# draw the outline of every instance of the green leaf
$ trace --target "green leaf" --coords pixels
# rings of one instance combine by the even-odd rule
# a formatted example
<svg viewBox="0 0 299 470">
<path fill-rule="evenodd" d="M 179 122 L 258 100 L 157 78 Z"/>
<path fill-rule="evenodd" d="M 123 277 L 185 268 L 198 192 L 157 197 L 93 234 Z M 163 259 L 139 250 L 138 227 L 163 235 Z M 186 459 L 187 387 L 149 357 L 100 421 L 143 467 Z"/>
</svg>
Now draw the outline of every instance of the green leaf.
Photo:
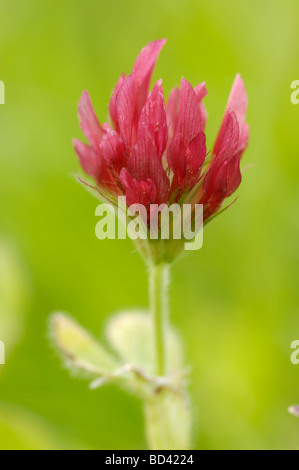
<svg viewBox="0 0 299 470">
<path fill-rule="evenodd" d="M 118 362 L 114 359 L 115 358 L 85 330 L 73 320 L 63 313 L 55 313 L 51 318 L 50 324 L 51 336 L 54 342 L 67 365 L 89 373 L 93 375 L 99 375 L 109 378 L 119 366 Z"/>
<path fill-rule="evenodd" d="M 155 359 L 154 346 L 153 325 L 151 316 L 147 313 L 143 311 L 126 311 L 120 313 L 111 319 L 108 324 L 106 332 L 109 342 L 125 363 L 131 364 L 135 367 L 140 368 L 150 375 L 154 372 L 154 363 Z M 167 359 L 167 373 L 170 374 L 176 372 L 182 368 L 182 348 L 178 337 L 174 330 L 169 327 L 167 333 L 166 341 L 167 345 L 166 349 Z"/>
</svg>

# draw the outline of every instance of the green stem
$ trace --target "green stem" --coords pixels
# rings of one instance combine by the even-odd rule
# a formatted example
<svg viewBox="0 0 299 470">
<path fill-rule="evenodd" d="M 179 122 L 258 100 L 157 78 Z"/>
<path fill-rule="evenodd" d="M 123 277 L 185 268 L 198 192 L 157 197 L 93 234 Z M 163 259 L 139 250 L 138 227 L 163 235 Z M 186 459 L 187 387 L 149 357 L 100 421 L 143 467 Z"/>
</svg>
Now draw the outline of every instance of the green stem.
<svg viewBox="0 0 299 470">
<path fill-rule="evenodd" d="M 150 308 L 154 325 L 154 343 L 156 363 L 156 374 L 162 376 L 166 374 L 166 354 L 165 354 L 167 322 L 168 318 L 168 306 L 167 291 L 168 287 L 169 265 L 162 263 L 160 264 L 150 266 L 149 280 L 150 294 Z"/>
<path fill-rule="evenodd" d="M 191 413 L 187 397 L 185 391 L 176 392 L 168 389 L 164 389 L 150 397 L 145 403 L 146 432 L 150 450 L 183 450 L 190 449 L 191 433 Z"/>
<path fill-rule="evenodd" d="M 183 383 L 177 386 L 177 390 L 173 390 L 169 388 L 164 388 L 153 390 L 152 394 L 146 398 L 144 405 L 146 433 L 150 450 L 182 450 L 190 448 L 191 421 L 191 415 L 187 397 Z M 168 298 L 167 298 L 169 270 L 169 264 L 164 263 L 150 265 L 149 269 L 150 301 L 150 306 L 154 328 L 155 370 L 156 375 L 161 376 L 167 375 L 167 347 L 166 349 L 168 322 Z"/>
</svg>

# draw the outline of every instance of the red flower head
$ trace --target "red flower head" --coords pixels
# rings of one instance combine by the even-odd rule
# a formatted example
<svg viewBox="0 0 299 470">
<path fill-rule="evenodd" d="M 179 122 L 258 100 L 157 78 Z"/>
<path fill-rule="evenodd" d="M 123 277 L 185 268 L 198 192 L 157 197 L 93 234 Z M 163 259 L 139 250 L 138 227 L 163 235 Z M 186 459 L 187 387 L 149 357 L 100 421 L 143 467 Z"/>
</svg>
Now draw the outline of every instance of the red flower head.
<svg viewBox="0 0 299 470">
<path fill-rule="evenodd" d="M 248 125 L 244 122 L 247 105 L 246 92 L 241 78 L 237 74 L 228 102 L 223 121 L 211 154 L 207 155 L 205 132 L 206 112 L 202 101 L 207 93 L 205 83 L 201 83 L 194 88 L 182 77 L 180 89 L 176 87 L 171 91 L 166 107 L 161 79 L 157 80 L 150 94 L 149 87 L 155 63 L 166 40 L 157 40 L 148 44 L 139 54 L 130 75 L 120 77 L 110 99 L 109 108 L 111 124 L 100 124 L 93 109 L 88 92 L 84 91 L 79 103 L 79 117 L 82 130 L 90 145 L 74 140 L 74 145 L 84 171 L 96 181 L 98 192 L 112 198 L 125 194 L 128 206 L 135 203 L 146 205 L 176 202 L 180 204 L 188 202 L 203 204 L 204 222 L 219 210 L 223 203 L 238 187 L 241 181 L 240 158 L 248 143 Z"/>
</svg>

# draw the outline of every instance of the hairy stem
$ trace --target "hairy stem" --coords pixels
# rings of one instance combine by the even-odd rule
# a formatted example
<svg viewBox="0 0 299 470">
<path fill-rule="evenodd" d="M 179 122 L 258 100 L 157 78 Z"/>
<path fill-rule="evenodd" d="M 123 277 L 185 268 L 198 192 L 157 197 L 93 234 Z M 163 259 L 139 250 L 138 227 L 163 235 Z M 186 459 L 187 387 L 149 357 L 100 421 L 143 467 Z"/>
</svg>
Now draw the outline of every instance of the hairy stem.
<svg viewBox="0 0 299 470">
<path fill-rule="evenodd" d="M 145 403 L 146 434 L 150 450 L 185 450 L 190 449 L 191 433 L 191 412 L 187 396 L 183 389 L 180 393 L 165 389 L 155 394 L 148 400 Z"/>
<path fill-rule="evenodd" d="M 152 394 L 148 396 L 144 403 L 146 433 L 150 450 L 172 450 L 176 449 L 181 450 L 190 448 L 191 421 L 191 412 L 183 381 L 176 390 L 165 388 L 153 390 Z M 150 307 L 154 329 L 155 374 L 159 376 L 166 376 L 168 372 L 167 342 L 168 320 L 168 300 L 169 264 L 165 263 L 156 264 L 150 265 L 149 277 L 150 295 Z"/>
<path fill-rule="evenodd" d="M 166 375 L 166 335 L 168 316 L 168 301 L 167 292 L 168 288 L 169 266 L 168 264 L 159 264 L 150 266 L 149 280 L 150 294 L 150 306 L 154 327 L 154 343 L 156 363 L 156 368 L 155 373 L 160 376 Z"/>
</svg>

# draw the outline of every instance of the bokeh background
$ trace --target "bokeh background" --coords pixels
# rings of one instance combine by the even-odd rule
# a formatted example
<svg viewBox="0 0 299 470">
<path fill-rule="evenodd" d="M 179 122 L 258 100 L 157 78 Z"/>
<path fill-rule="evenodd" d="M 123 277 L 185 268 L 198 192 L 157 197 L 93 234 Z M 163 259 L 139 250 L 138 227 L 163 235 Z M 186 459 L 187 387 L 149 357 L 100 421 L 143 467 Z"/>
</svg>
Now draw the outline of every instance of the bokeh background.
<svg viewBox="0 0 299 470">
<path fill-rule="evenodd" d="M 205 79 L 209 92 L 205 100 L 209 115 L 207 128 L 208 144 L 212 146 L 235 74 L 240 72 L 245 82 L 249 97 L 248 119 L 251 129 L 250 144 L 242 164 L 246 169 L 236 205 L 205 228 L 203 248 L 186 256 L 175 265 L 172 272 L 171 311 L 173 324 L 179 328 L 184 339 L 186 362 L 192 365 L 190 384 L 195 421 L 194 449 L 299 449 L 299 421 L 287 413 L 287 407 L 299 401 L 299 367 L 290 363 L 290 343 L 299 337 L 299 298 L 298 279 L 299 257 L 299 165 L 298 134 L 299 106 L 290 104 L 291 82 L 299 77 L 298 42 L 299 5 L 297 0 L 247 0 L 184 0 L 112 1 L 80 0 L 12 0 L 0 0 L 0 78 L 6 84 L 6 104 L 0 107 L 0 339 L 6 343 L 6 364 L 0 367 L 0 449 L 146 449 L 141 402 L 112 385 L 90 392 L 86 381 L 73 379 L 61 364 L 48 339 L 47 324 L 50 313 L 58 309 L 68 312 L 100 339 L 109 314 L 124 308 L 147 306 L 147 278 L 144 266 L 130 241 L 98 241 L 94 235 L 96 202 L 71 176 L 79 167 L 71 142 L 72 137 L 82 137 L 77 120 L 77 103 L 82 90 L 89 90 L 101 121 L 106 120 L 108 99 L 119 75 L 130 70 L 140 49 L 154 38 L 169 38 L 157 64 L 154 79 L 163 77 L 165 93 L 184 76 L 194 85 Z"/>
</svg>

